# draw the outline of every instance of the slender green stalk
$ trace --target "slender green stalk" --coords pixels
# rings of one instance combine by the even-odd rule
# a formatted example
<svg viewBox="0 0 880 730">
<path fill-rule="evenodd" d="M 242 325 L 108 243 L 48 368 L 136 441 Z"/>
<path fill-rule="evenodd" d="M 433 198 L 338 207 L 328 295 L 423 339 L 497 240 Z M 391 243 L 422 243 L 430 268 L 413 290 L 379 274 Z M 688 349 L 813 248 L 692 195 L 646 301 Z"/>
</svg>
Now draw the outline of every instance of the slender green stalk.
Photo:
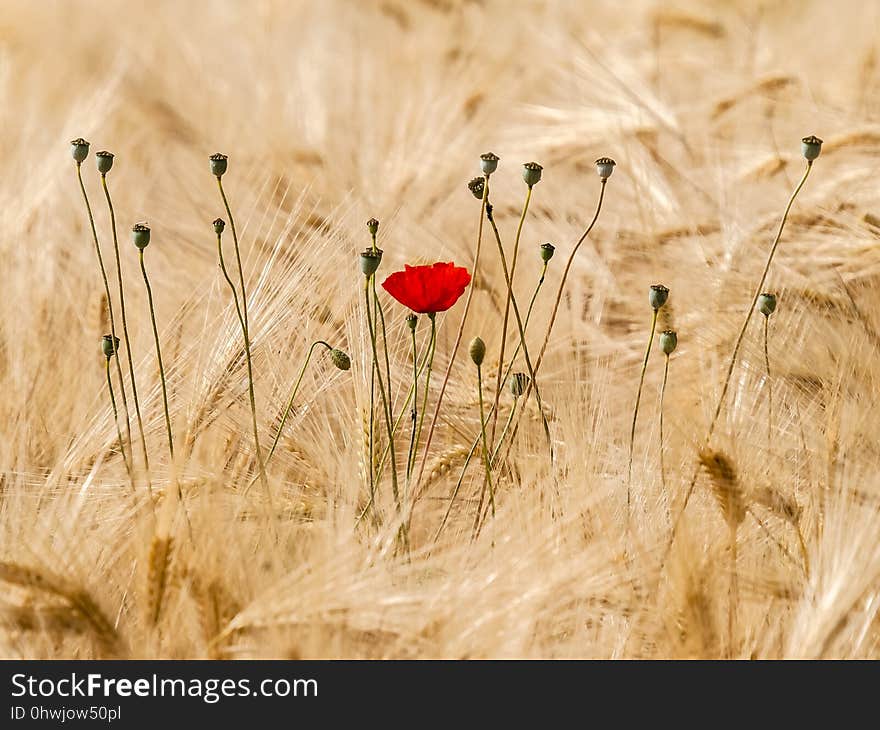
<svg viewBox="0 0 880 730">
<path fill-rule="evenodd" d="M 383 308 L 377 294 L 376 285 L 376 279 L 375 274 L 369 278 L 374 303 L 374 323 L 376 322 L 375 317 L 375 313 L 378 311 L 379 318 L 376 326 L 381 325 L 381 330 L 386 373 L 387 393 L 390 407 L 393 416 L 392 397 L 392 379 L 387 341 L 387 334 Z"/>
<path fill-rule="evenodd" d="M 769 317 L 765 315 L 763 333 L 763 341 L 768 393 L 768 434 L 767 439 L 768 447 L 771 442 L 773 430 L 772 423 L 773 417 L 772 382 L 769 358 L 768 341 Z"/>
<path fill-rule="evenodd" d="M 477 370 L 479 401 L 481 435 L 482 441 L 484 466 L 485 470 L 484 484 L 481 493 L 480 504 L 477 511 L 473 528 L 475 538 L 477 534 L 480 522 L 481 511 L 481 507 L 486 488 L 488 485 L 489 501 L 491 508 L 492 517 L 495 518 L 495 499 L 494 488 L 491 475 L 491 459 L 486 430 L 486 421 L 484 411 L 484 401 L 482 391 L 482 381 L 481 366 L 477 364 Z"/>
<path fill-rule="evenodd" d="M 769 252 L 760 278 L 738 334 L 730 360 L 717 404 L 708 428 L 705 440 L 705 446 L 709 445 L 718 421 L 730 384 L 733 372 L 744 337 L 764 285 L 777 249 L 790 211 L 797 196 L 807 180 L 812 167 L 812 161 L 808 159 L 805 171 L 789 199 L 773 242 Z M 661 568 L 665 563 L 677 534 L 680 522 L 686 510 L 695 487 L 699 473 L 700 466 L 698 462 L 686 492 L 684 500 L 674 522 L 672 531 L 661 561 Z"/>
<path fill-rule="evenodd" d="M 266 473 L 264 457 L 260 446 L 256 407 L 251 349 L 247 303 L 248 299 L 236 227 L 234 220 L 222 183 L 221 176 L 217 175 L 218 188 L 227 214 L 232 231 L 241 293 L 241 319 L 247 364 L 249 397 L 251 410 L 253 435 L 261 482 L 271 504 L 271 494 Z"/>
<path fill-rule="evenodd" d="M 150 473 L 149 458 L 146 443 L 133 364 L 132 352 L 127 327 L 127 321 L 122 273 L 118 241 L 115 213 L 107 181 L 106 173 L 101 173 L 102 185 L 110 214 L 115 257 L 120 309 L 120 315 L 123 332 L 123 340 L 125 347 L 134 405 L 144 459 L 144 464 L 148 485 L 150 484 Z"/>
<path fill-rule="evenodd" d="M 395 450 L 391 415 L 389 399 L 386 392 L 381 370 L 378 365 L 379 361 L 376 339 L 376 329 L 371 311 L 370 282 L 370 277 L 365 279 L 364 291 L 368 325 L 374 365 L 376 366 L 376 375 L 383 406 L 383 412 L 389 439 L 390 454 L 392 473 L 392 492 L 398 511 L 400 510 L 400 498 L 399 494 Z"/>
<path fill-rule="evenodd" d="M 498 363 L 491 429 L 490 430 L 490 442 L 494 443 L 500 395 L 503 387 L 502 380 L 502 372 L 504 364 L 505 349 L 511 300 L 513 295 L 513 284 L 515 280 L 515 274 L 518 257 L 519 244 L 524 223 L 532 194 L 533 186 L 529 185 L 516 232 L 510 266 L 510 272 L 502 328 L 499 359 Z"/>
<path fill-rule="evenodd" d="M 651 329 L 648 342 L 643 360 L 633 415 L 629 448 L 627 488 L 627 526 L 629 522 L 631 503 L 631 488 L 632 470 L 634 446 L 634 440 L 641 395 L 643 387 L 645 375 L 653 342 L 655 332 L 659 309 L 653 309 Z"/>
<path fill-rule="evenodd" d="M 160 340 L 156 322 L 154 304 L 151 287 L 145 266 L 143 249 L 139 250 L 140 267 L 142 272 L 147 293 L 151 319 L 152 328 L 156 347 L 156 351 L 162 390 L 164 415 L 170 455 L 173 460 L 174 457 L 174 447 L 171 422 L 168 401 L 166 379 L 160 345 Z"/>
<path fill-rule="evenodd" d="M 463 312 L 448 363 L 438 394 L 427 436 L 418 475 L 417 483 L 421 482 L 429 453 L 431 443 L 450 376 L 461 342 L 476 285 L 479 269 L 484 216 L 488 198 L 490 174 L 485 174 L 484 179 L 484 186 L 476 240 L 474 258 L 471 272 L 472 276 L 471 284 L 468 289 Z"/>
<path fill-rule="evenodd" d="M 412 464 L 414 456 L 415 442 L 417 429 L 418 409 L 418 356 L 415 325 L 413 325 L 411 329 L 413 369 L 413 393 L 411 413 L 411 436 L 406 466 L 406 490 L 408 494 L 412 470 Z"/>
<path fill-rule="evenodd" d="M 509 415 L 500 435 L 499 439 L 492 452 L 491 461 L 492 465 L 494 466 L 500 448 L 508 432 L 516 412 L 519 398 L 515 396 L 513 402 Z"/>
<path fill-rule="evenodd" d="M 236 313 L 244 336 L 246 360 L 248 368 L 249 392 L 251 405 L 253 433 L 259 468 L 259 476 L 271 507 L 272 497 L 265 471 L 265 465 L 260 448 L 255 413 L 255 401 L 254 396 L 249 341 L 242 307 L 238 293 L 226 267 L 222 246 L 222 233 L 218 232 L 217 238 L 219 265 L 226 281 L 232 293 Z"/>
<path fill-rule="evenodd" d="M 422 368 L 427 364 L 427 368 L 422 405 L 419 415 L 419 419 L 414 448 L 412 456 L 412 468 L 414 469 L 421 436 L 422 429 L 427 406 L 433 363 L 436 347 L 436 313 L 428 313 L 431 324 L 431 330 L 428 348 L 420 370 L 416 377 L 418 378 Z M 415 385 L 412 393 L 415 398 Z"/>
<path fill-rule="evenodd" d="M 111 404 L 115 427 L 116 427 L 120 451 L 122 456 L 131 485 L 132 493 L 136 492 L 132 467 L 126 452 L 122 432 L 119 426 L 118 412 L 110 371 L 110 357 L 106 357 L 106 378 Z"/>
<path fill-rule="evenodd" d="M 104 286 L 110 323 L 111 335 L 116 339 L 115 319 L 108 279 L 99 243 L 93 216 L 81 173 L 81 163 L 77 162 L 76 166 L 78 180 L 85 204 L 92 233 L 95 249 Z M 130 419 L 126 394 L 121 368 L 118 357 L 116 357 L 116 367 L 120 385 L 120 392 L 125 418 L 127 444 L 131 449 Z"/>
<path fill-rule="evenodd" d="M 370 392 L 369 431 L 369 446 L 368 465 L 370 485 L 370 497 L 367 505 L 358 520 L 365 514 L 368 509 L 374 505 L 375 501 L 375 484 L 377 479 L 376 470 L 374 462 L 375 446 L 375 384 L 377 363 L 374 360 L 371 365 Z M 376 231 L 371 231 L 371 246 L 374 253 L 378 250 L 377 243 Z M 373 301 L 373 318 L 377 319 L 377 301 Z"/>
<path fill-rule="evenodd" d="M 271 446 L 264 461 L 268 465 L 277 447 L 287 419 L 292 409 L 295 399 L 314 350 L 316 346 L 320 345 L 324 346 L 327 350 L 332 350 L 332 347 L 326 342 L 322 340 L 316 340 L 309 348 L 307 355 L 292 389 L 290 397 L 284 411 Z"/>
<path fill-rule="evenodd" d="M 661 483 L 664 495 L 668 495 L 665 473 L 664 446 L 665 446 L 664 437 L 664 408 L 663 408 L 665 392 L 668 378 L 669 364 L 669 355 L 665 355 L 664 373 L 660 393 L 659 416 L 659 441 L 661 477 Z"/>
<path fill-rule="evenodd" d="M 516 297 L 512 290 L 506 258 L 498 229 L 495 223 L 491 207 L 487 207 L 486 214 L 493 230 L 498 247 L 506 283 L 510 292 L 510 296 L 519 333 L 522 349 L 530 379 L 530 387 L 534 389 L 538 409 L 541 416 L 551 464 L 553 463 L 553 453 L 552 438 L 550 434 L 549 425 L 544 412 L 542 401 L 534 367 L 533 367 L 525 335 L 525 330 Z"/>
</svg>

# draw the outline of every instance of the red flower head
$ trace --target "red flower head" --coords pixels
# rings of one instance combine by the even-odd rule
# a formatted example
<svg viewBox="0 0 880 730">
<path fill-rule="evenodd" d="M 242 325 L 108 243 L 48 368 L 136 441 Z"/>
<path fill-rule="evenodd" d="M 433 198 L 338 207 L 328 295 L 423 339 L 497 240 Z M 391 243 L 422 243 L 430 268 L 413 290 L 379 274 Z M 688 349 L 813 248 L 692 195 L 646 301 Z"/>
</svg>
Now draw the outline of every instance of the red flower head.
<svg viewBox="0 0 880 730">
<path fill-rule="evenodd" d="M 405 270 L 392 273 L 382 283 L 383 288 L 400 303 L 418 313 L 430 314 L 445 311 L 455 304 L 471 280 L 471 276 L 465 268 L 456 266 L 451 262 L 447 263 L 439 262 L 432 265 L 416 266 L 405 265 Z"/>
</svg>

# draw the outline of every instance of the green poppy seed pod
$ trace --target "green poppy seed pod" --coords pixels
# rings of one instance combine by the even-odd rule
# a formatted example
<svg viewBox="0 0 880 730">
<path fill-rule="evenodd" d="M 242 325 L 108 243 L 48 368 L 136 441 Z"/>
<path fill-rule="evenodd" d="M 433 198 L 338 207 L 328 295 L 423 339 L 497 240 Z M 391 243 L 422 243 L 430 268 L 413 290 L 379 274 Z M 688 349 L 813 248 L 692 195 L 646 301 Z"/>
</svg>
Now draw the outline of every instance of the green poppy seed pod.
<svg viewBox="0 0 880 730">
<path fill-rule="evenodd" d="M 529 378 L 525 373 L 520 372 L 513 374 L 511 381 L 510 388 L 512 394 L 515 398 L 522 396 L 529 384 Z"/>
<path fill-rule="evenodd" d="M 366 223 L 369 232 L 373 237 L 377 234 L 379 226 L 379 221 L 374 218 L 370 218 Z"/>
<path fill-rule="evenodd" d="M 491 152 L 487 152 L 480 156 L 481 163 L 480 163 L 482 172 L 486 175 L 490 175 L 496 171 L 500 157 Z"/>
<path fill-rule="evenodd" d="M 483 362 L 486 349 L 484 341 L 480 337 L 476 337 L 471 340 L 469 347 L 469 354 L 475 365 L 480 366 Z"/>
<path fill-rule="evenodd" d="M 219 153 L 215 153 L 210 156 L 210 161 L 211 173 L 216 177 L 221 177 L 227 170 L 228 162 L 228 158 L 225 154 Z"/>
<path fill-rule="evenodd" d="M 416 314 L 411 312 L 406 318 L 407 324 L 410 330 L 414 332 L 416 329 L 418 318 Z"/>
<path fill-rule="evenodd" d="M 103 175 L 109 172 L 112 167 L 114 159 L 114 155 L 107 151 L 98 151 L 95 155 L 97 170 Z"/>
<path fill-rule="evenodd" d="M 775 294 L 771 293 L 762 293 L 759 297 L 757 302 L 759 311 L 766 317 L 768 317 L 775 311 L 777 303 L 777 298 Z"/>
<path fill-rule="evenodd" d="M 655 310 L 659 310 L 667 301 L 669 293 L 669 289 L 661 284 L 655 284 L 650 287 L 649 296 L 649 300 L 651 307 Z"/>
<path fill-rule="evenodd" d="M 809 161 L 815 160 L 820 155 L 822 143 L 824 141 L 813 135 L 811 135 L 802 139 L 802 152 L 804 157 Z"/>
<path fill-rule="evenodd" d="M 677 343 L 677 333 L 672 330 L 666 330 L 661 333 L 659 339 L 661 348 L 665 355 L 669 356 L 676 349 Z"/>
<path fill-rule="evenodd" d="M 120 341 L 118 337 L 114 338 L 111 334 L 105 334 L 102 339 L 102 351 L 106 358 L 110 358 L 115 354 L 118 349 Z"/>
<path fill-rule="evenodd" d="M 540 246 L 540 255 L 543 262 L 548 262 L 553 256 L 555 252 L 555 248 L 552 243 L 547 242 Z"/>
<path fill-rule="evenodd" d="M 215 234 L 220 235 L 222 234 L 225 228 L 225 222 L 222 218 L 218 218 L 213 221 L 213 227 Z"/>
<path fill-rule="evenodd" d="M 73 158 L 78 164 L 83 162 L 87 158 L 89 150 L 90 143 L 82 138 L 77 138 L 71 142 L 71 151 Z"/>
<path fill-rule="evenodd" d="M 350 359 L 348 355 L 342 351 L 334 348 L 330 353 L 330 358 L 333 363 L 339 370 L 346 371 L 350 370 L 351 364 Z"/>
<path fill-rule="evenodd" d="M 603 182 L 607 180 L 612 174 L 616 164 L 614 160 L 608 157 L 600 157 L 595 161 L 597 173 Z"/>
<path fill-rule="evenodd" d="M 373 275 L 379 267 L 382 257 L 383 251 L 380 249 L 366 249 L 360 253 L 360 263 L 361 269 L 365 276 L 369 277 Z"/>
<path fill-rule="evenodd" d="M 532 187 L 540 181 L 542 174 L 542 167 L 540 164 L 533 162 L 528 162 L 523 165 L 523 178 L 526 184 L 530 187 Z"/>
<path fill-rule="evenodd" d="M 132 241 L 137 248 L 141 250 L 145 249 L 150 242 L 150 229 L 147 225 L 138 223 L 132 227 Z"/>
<path fill-rule="evenodd" d="M 485 178 L 481 177 L 475 177 L 469 181 L 467 187 L 476 199 L 482 200 L 484 195 Z"/>
</svg>

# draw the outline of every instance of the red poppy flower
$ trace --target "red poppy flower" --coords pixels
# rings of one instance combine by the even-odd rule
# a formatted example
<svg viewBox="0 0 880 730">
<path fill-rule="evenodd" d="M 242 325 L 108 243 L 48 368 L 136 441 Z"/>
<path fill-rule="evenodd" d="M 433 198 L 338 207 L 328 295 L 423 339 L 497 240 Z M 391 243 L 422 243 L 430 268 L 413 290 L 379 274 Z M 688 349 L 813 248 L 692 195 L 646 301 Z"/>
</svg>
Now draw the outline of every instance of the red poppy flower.
<svg viewBox="0 0 880 730">
<path fill-rule="evenodd" d="M 416 266 L 405 265 L 405 270 L 392 273 L 382 283 L 383 288 L 398 301 L 415 312 L 427 314 L 445 311 L 455 304 L 471 280 L 471 276 L 465 268 L 456 266 L 451 262 L 447 263 L 439 262 L 432 265 Z"/>
</svg>

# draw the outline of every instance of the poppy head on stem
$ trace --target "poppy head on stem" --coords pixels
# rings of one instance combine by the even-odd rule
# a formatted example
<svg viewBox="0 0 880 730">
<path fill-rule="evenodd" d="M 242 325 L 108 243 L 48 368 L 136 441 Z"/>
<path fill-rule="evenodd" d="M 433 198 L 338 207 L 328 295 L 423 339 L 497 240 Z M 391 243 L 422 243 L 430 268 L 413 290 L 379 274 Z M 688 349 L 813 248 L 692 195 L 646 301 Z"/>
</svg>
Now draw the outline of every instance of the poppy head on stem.
<svg viewBox="0 0 880 730">
<path fill-rule="evenodd" d="M 606 157 L 600 157 L 595 161 L 597 173 L 602 181 L 606 181 L 612 174 L 616 163 L 612 158 Z"/>
<path fill-rule="evenodd" d="M 672 330 L 666 330 L 661 333 L 659 340 L 661 348 L 665 355 L 670 355 L 677 348 L 677 333 Z"/>
<path fill-rule="evenodd" d="M 110 358 L 115 354 L 118 349 L 120 341 L 118 337 L 114 337 L 110 334 L 105 334 L 102 339 L 102 351 L 106 358 Z"/>
<path fill-rule="evenodd" d="M 523 178 L 525 183 L 530 187 L 532 187 L 540 181 L 542 176 L 542 171 L 543 169 L 541 165 L 535 162 L 528 162 L 523 165 Z"/>
<path fill-rule="evenodd" d="M 150 241 L 150 236 L 151 232 L 149 227 L 141 223 L 133 225 L 132 232 L 132 241 L 137 248 L 142 250 L 146 248 Z"/>
<path fill-rule="evenodd" d="M 439 262 L 431 265 L 417 266 L 405 265 L 404 271 L 394 272 L 382 282 L 382 287 L 396 300 L 416 313 L 432 314 L 445 311 L 452 307 L 464 292 L 472 278 L 466 268 L 456 266 L 451 262 Z"/>
<path fill-rule="evenodd" d="M 351 366 L 350 358 L 346 353 L 338 349 L 335 348 L 330 351 L 330 358 L 335 367 L 342 371 L 348 371 Z"/>
<path fill-rule="evenodd" d="M 82 138 L 77 138 L 71 142 L 71 152 L 74 159 L 78 164 L 84 161 L 88 155 L 90 144 L 89 142 Z"/>
<path fill-rule="evenodd" d="M 210 156 L 210 162 L 211 172 L 214 176 L 219 178 L 227 171 L 228 161 L 227 155 L 220 153 L 215 153 Z"/>
<path fill-rule="evenodd" d="M 667 301 L 669 293 L 669 289 L 661 284 L 655 284 L 650 287 L 649 294 L 649 303 L 654 310 L 659 310 Z"/>
<path fill-rule="evenodd" d="M 555 252 L 555 248 L 552 243 L 547 242 L 540 246 L 540 255 L 543 262 L 548 262 L 553 256 Z"/>
<path fill-rule="evenodd" d="M 376 272 L 381 262 L 383 251 L 377 248 L 375 249 L 370 248 L 361 252 L 360 257 L 360 263 L 361 269 L 365 277 L 370 277 Z"/>
<path fill-rule="evenodd" d="M 496 171 L 498 164 L 500 158 L 495 154 L 491 152 L 487 152 L 480 156 L 481 162 L 481 169 L 484 174 L 489 175 Z"/>
<path fill-rule="evenodd" d="M 222 218 L 218 218 L 213 221 L 213 227 L 215 234 L 219 235 L 222 234 L 225 228 L 225 222 Z"/>
<path fill-rule="evenodd" d="M 481 201 L 484 195 L 485 182 L 485 178 L 481 177 L 475 177 L 469 181 L 468 188 L 475 198 Z"/>
<path fill-rule="evenodd" d="M 108 151 L 100 151 L 95 154 L 96 165 L 100 174 L 104 175 L 109 172 L 112 167 L 114 159 L 114 155 Z"/>
<path fill-rule="evenodd" d="M 758 299 L 758 307 L 760 312 L 766 317 L 768 317 L 775 311 L 777 303 L 777 298 L 775 294 L 771 293 L 762 293 Z"/>
<path fill-rule="evenodd" d="M 484 341 L 479 337 L 474 337 L 470 343 L 469 348 L 469 354 L 474 364 L 480 367 L 484 360 L 486 349 Z"/>
<path fill-rule="evenodd" d="M 371 217 L 366 223 L 369 233 L 374 236 L 377 234 L 379 226 L 379 221 L 376 219 Z"/>
<path fill-rule="evenodd" d="M 823 140 L 813 135 L 802 138 L 802 153 L 806 160 L 811 162 L 819 156 L 823 142 Z"/>
<path fill-rule="evenodd" d="M 513 374 L 510 384 L 510 388 L 512 395 L 516 398 L 522 396 L 529 384 L 530 380 L 528 376 L 525 373 L 519 372 Z"/>
</svg>

